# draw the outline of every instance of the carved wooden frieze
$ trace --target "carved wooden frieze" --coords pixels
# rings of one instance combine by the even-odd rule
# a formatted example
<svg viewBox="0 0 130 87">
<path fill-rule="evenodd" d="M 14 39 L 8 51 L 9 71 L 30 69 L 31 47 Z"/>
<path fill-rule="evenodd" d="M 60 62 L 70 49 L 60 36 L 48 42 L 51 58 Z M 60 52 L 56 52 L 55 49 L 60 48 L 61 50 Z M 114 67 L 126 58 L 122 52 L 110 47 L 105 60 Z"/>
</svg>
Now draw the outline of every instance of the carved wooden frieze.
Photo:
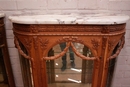
<svg viewBox="0 0 130 87">
<path fill-rule="evenodd" d="M 57 43 L 68 42 L 76 42 L 83 43 L 83 40 L 80 39 L 76 36 L 65 36 L 63 37 L 57 41 Z"/>
<path fill-rule="evenodd" d="M 76 26 L 70 25 L 45 25 L 41 24 L 40 26 L 40 24 L 34 25 L 18 24 L 13 24 L 14 26 L 14 30 L 17 31 L 22 31 L 34 33 L 43 32 L 96 32 L 107 33 L 111 32 L 120 31 L 125 29 L 125 24 L 113 25 L 106 25 L 108 26 L 100 25 L 74 25 Z"/>
<path fill-rule="evenodd" d="M 100 32 L 105 33 L 109 33 L 110 31 L 110 26 L 103 26 L 102 31 Z"/>
<path fill-rule="evenodd" d="M 38 27 L 34 25 L 30 25 L 30 32 L 34 33 L 38 33 L 39 32 L 37 28 Z"/>
</svg>

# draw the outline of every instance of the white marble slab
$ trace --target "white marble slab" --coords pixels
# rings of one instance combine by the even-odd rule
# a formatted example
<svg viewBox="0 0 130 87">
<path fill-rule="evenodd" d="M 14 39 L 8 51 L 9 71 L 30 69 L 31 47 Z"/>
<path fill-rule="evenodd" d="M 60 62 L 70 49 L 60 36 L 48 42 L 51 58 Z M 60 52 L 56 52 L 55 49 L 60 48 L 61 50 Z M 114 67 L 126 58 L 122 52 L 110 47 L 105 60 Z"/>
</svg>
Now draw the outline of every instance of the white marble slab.
<svg viewBox="0 0 130 87">
<path fill-rule="evenodd" d="M 6 15 L 4 13 L 0 13 L 0 18 L 4 17 Z"/>
<path fill-rule="evenodd" d="M 129 16 L 122 14 L 114 14 L 107 13 L 103 14 L 75 14 L 59 15 L 31 15 L 11 16 L 9 18 L 13 23 L 28 24 L 118 24 L 125 23 L 129 20 Z"/>
</svg>

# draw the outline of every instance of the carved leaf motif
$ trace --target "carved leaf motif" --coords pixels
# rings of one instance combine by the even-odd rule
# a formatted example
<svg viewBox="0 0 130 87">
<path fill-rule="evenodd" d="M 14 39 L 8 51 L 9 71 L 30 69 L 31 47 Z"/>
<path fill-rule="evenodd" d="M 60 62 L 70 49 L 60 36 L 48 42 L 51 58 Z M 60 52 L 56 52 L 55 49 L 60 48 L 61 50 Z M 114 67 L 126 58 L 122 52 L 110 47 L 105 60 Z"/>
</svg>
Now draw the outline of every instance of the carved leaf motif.
<svg viewBox="0 0 130 87">
<path fill-rule="evenodd" d="M 46 49 L 47 47 L 48 42 L 49 44 L 49 40 L 48 39 L 42 40 L 44 39 L 39 39 L 40 41 L 40 45 L 42 49 Z"/>
<path fill-rule="evenodd" d="M 93 39 L 92 38 L 91 42 L 93 45 L 93 49 L 97 51 L 98 51 L 99 43 L 97 40 Z"/>
<path fill-rule="evenodd" d="M 109 51 L 113 48 L 115 40 L 111 41 L 108 41 L 108 51 Z"/>
<path fill-rule="evenodd" d="M 30 38 L 24 38 L 25 44 L 25 46 L 28 47 L 26 48 L 30 50 L 31 49 L 32 39 Z"/>
</svg>

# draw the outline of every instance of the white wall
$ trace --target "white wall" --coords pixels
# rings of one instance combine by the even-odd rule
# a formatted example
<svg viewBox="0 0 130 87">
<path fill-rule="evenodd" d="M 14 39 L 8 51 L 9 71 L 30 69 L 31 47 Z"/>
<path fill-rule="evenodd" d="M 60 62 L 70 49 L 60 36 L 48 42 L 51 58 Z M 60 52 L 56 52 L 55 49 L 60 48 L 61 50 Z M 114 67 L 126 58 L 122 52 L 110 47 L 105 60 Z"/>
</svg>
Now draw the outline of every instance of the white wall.
<svg viewBox="0 0 130 87">
<path fill-rule="evenodd" d="M 49 14 L 56 13 L 54 14 L 67 13 L 81 13 L 85 12 L 89 13 L 102 12 L 109 12 L 118 13 L 122 13 L 126 14 L 130 16 L 130 0 L 0 0 L 0 12 L 4 12 L 6 14 L 5 19 L 6 29 L 8 45 L 11 61 L 12 66 L 15 79 L 16 87 L 23 87 L 23 85 L 20 67 L 19 62 L 18 53 L 17 49 L 15 49 L 13 41 L 13 35 L 11 22 L 8 20 L 8 16 L 16 14 Z M 125 45 L 118 58 L 116 67 L 114 75 L 113 83 L 113 87 L 130 87 L 130 20 L 127 24 L 126 38 L 126 42 Z"/>
</svg>

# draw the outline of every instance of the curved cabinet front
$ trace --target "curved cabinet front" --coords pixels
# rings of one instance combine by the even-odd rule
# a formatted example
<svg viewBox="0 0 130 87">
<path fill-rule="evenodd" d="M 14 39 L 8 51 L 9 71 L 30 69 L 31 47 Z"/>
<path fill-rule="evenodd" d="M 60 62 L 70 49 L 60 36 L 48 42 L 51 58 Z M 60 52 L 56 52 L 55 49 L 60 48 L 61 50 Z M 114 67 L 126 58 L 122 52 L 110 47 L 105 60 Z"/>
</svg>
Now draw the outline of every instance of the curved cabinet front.
<svg viewBox="0 0 130 87">
<path fill-rule="evenodd" d="M 57 82 L 58 83 L 54 77 L 57 76 L 57 77 L 59 76 L 55 74 L 56 72 L 54 65 L 54 61 L 65 55 L 68 51 L 70 47 L 71 48 L 75 55 L 81 59 L 82 60 L 81 64 L 78 61 L 74 64 L 78 65 L 76 64 L 82 65 L 81 72 L 81 81 L 78 83 L 83 84 L 82 87 L 106 87 L 108 69 L 109 61 L 117 56 L 122 48 L 124 44 L 125 25 L 127 25 L 125 23 L 121 24 L 105 25 L 99 25 L 79 24 L 23 24 L 13 23 L 13 29 L 15 37 L 15 44 L 18 49 L 18 50 L 23 57 L 29 60 L 31 64 L 32 76 L 32 80 L 34 87 L 52 87 L 50 86 L 57 87 L 61 87 L 57 85 L 58 84 L 52 85 Z M 84 74 L 82 73 L 87 69 L 83 68 L 85 63 L 84 61 L 91 61 L 90 64 L 93 65 L 92 72 L 92 76 L 91 78 L 92 80 L 89 86 L 86 85 L 84 78 L 86 78 Z M 61 43 L 65 43 L 66 45 L 64 49 L 58 53 L 53 55 L 54 51 L 52 48 L 59 44 L 63 44 Z M 83 53 L 78 52 L 78 51 L 75 46 L 75 43 L 82 44 L 83 46 L 82 51 L 83 49 Z M 85 47 L 91 51 L 92 55 L 93 56 L 85 56 Z M 68 87 L 67 82 L 62 81 L 63 84 L 64 82 L 64 87 Z M 119 45 L 118 46 L 115 53 L 113 54 L 114 49 L 117 45 Z M 48 64 L 50 64 L 52 69 L 47 68 Z M 54 73 L 51 74 L 47 73 L 48 71 L 49 70 Z M 24 49 L 23 51 L 22 45 L 26 49 L 26 53 Z M 50 81 L 48 76 L 50 75 L 52 80 Z M 75 84 L 70 86 L 75 86 L 76 82 Z M 68 79 L 71 80 L 72 82 L 72 79 Z M 46 62 L 50 61 L 49 62 L 49 63 Z M 73 75 L 73 74 L 74 73 L 70 74 Z"/>
</svg>

